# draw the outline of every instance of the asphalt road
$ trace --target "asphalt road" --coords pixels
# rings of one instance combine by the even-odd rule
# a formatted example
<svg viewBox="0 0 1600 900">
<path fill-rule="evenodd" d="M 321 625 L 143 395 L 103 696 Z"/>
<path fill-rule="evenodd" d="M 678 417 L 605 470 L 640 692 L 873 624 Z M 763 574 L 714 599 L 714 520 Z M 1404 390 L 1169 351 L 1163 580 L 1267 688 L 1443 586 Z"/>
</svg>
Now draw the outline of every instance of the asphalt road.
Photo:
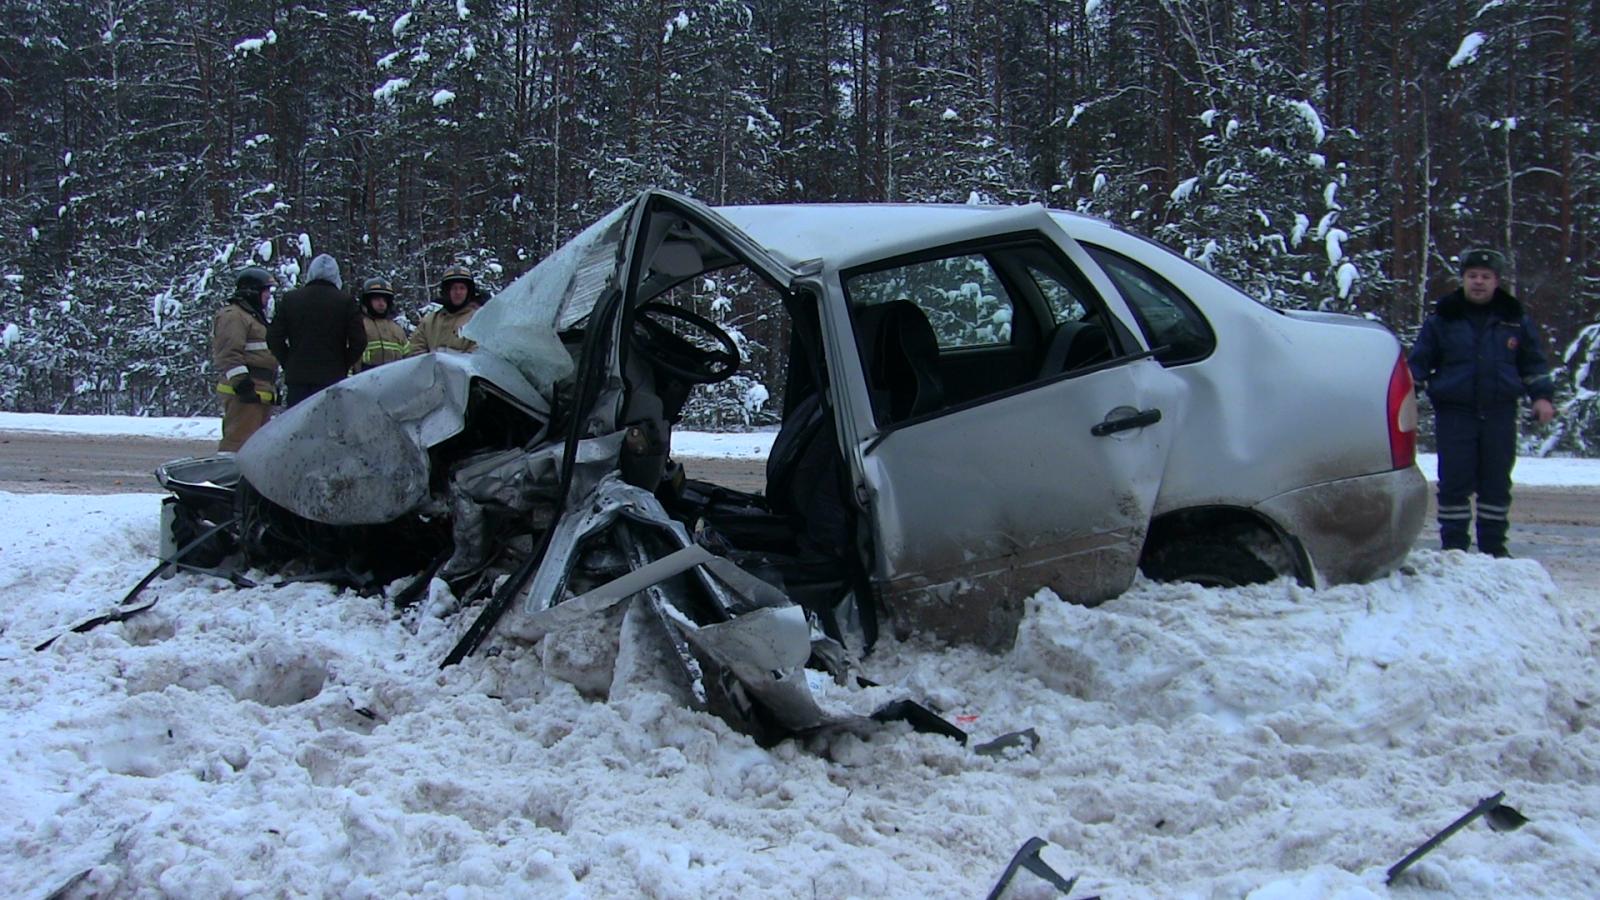
<svg viewBox="0 0 1600 900">
<path fill-rule="evenodd" d="M 214 442 L 126 437 L 107 437 L 0 431 L 0 491 L 19 493 L 89 493 L 160 492 L 152 472 L 157 464 L 181 457 L 208 455 L 215 451 Z M 1515 489 L 1510 547 L 1515 556 L 1540 560 L 1563 587 L 1580 586 L 1591 590 L 1600 583 L 1600 488 L 1543 488 L 1523 486 Z M 684 459 L 690 476 L 748 491 L 760 491 L 764 485 L 764 459 Z M 1419 547 L 1437 547 L 1437 535 L 1430 508 L 1429 523 L 1419 538 Z"/>
</svg>

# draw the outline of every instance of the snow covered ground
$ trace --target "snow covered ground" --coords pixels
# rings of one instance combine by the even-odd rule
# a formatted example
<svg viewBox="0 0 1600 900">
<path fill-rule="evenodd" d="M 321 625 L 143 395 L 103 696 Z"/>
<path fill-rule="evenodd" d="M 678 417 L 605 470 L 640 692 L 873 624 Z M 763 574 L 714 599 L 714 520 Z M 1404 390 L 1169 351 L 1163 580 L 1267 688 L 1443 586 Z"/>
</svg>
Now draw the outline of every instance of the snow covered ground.
<svg viewBox="0 0 1600 900">
<path fill-rule="evenodd" d="M 1016 648 L 1004 656 L 889 642 L 861 666 L 881 687 L 829 699 L 869 707 L 900 696 L 925 701 L 981 741 L 1029 726 L 1041 737 L 1035 752 L 987 758 L 951 740 L 891 726 L 876 734 L 765 748 L 649 689 L 597 703 L 541 672 L 537 649 L 510 645 L 442 672 L 436 667 L 466 620 L 393 615 L 384 602 L 309 584 L 239 590 L 187 574 L 153 585 L 159 604 L 143 615 L 31 650 L 60 626 L 112 604 L 154 564 L 158 496 L 0 495 L 0 843 L 0 893 L 39 898 L 82 874 L 71 896 L 612 897 L 982 897 L 1025 838 L 1045 837 L 1044 860 L 1081 880 L 1072 897 L 1589 897 L 1600 880 L 1599 591 L 1559 592 L 1538 563 L 1418 550 L 1403 570 L 1376 584 L 1311 592 L 1286 582 L 1229 591 L 1146 583 L 1092 611 L 1036 596 Z M 1384 869 L 1497 789 L 1533 821 L 1518 832 L 1496 835 L 1480 822 L 1457 834 L 1387 888 Z M 1042 880 L 1021 874 L 1008 897 L 1054 897 Z M 1523 461 L 1517 475 L 1524 483 L 1543 461 Z M 1567 478 L 1594 484 L 1577 464 Z"/>
</svg>

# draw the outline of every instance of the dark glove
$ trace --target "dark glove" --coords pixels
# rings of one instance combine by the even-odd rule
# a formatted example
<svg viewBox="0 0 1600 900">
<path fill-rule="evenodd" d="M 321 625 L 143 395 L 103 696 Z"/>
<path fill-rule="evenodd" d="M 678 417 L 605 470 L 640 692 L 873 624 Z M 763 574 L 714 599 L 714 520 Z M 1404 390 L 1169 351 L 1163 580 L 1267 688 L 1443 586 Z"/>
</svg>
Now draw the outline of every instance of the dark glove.
<svg viewBox="0 0 1600 900">
<path fill-rule="evenodd" d="M 240 402 L 252 404 L 260 403 L 261 399 L 256 391 L 253 379 L 247 373 L 237 377 L 231 384 L 237 398 Z"/>
</svg>

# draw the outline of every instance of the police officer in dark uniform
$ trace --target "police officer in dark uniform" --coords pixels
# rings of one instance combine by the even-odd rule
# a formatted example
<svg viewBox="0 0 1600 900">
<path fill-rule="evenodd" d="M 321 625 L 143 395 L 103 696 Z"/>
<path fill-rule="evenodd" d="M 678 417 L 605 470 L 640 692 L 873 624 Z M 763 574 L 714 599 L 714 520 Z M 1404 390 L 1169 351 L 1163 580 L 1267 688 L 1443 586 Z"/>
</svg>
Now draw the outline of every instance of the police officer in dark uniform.
<svg viewBox="0 0 1600 900">
<path fill-rule="evenodd" d="M 1462 287 L 1438 300 L 1435 312 L 1426 318 L 1408 360 L 1414 380 L 1425 388 L 1434 408 L 1438 457 L 1437 512 L 1442 548 L 1467 550 L 1473 517 L 1472 499 L 1476 494 L 1476 533 L 1479 551 L 1498 557 L 1509 556 L 1506 547 L 1512 471 L 1516 454 L 1518 404 L 1522 396 L 1529 397 L 1539 423 L 1554 418 L 1553 385 L 1536 330 L 1518 300 L 1499 286 L 1504 264 L 1498 252 L 1478 249 L 1467 252 L 1460 260 Z"/>
</svg>

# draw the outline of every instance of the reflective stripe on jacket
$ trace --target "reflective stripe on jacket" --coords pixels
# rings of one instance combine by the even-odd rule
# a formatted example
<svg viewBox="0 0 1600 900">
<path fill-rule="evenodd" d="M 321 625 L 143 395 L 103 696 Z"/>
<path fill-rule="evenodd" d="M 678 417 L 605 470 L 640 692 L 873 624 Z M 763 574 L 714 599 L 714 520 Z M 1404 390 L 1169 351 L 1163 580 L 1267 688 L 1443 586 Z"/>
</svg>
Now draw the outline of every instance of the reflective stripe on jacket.
<svg viewBox="0 0 1600 900">
<path fill-rule="evenodd" d="M 265 403 L 273 403 L 276 398 L 274 390 L 260 388 L 260 382 L 256 382 L 257 386 L 256 395 Z M 222 395 L 229 396 L 234 396 L 237 394 L 232 385 L 226 382 L 220 382 L 216 387 L 217 392 Z"/>
<path fill-rule="evenodd" d="M 410 346 L 403 328 L 391 318 L 376 318 L 369 314 L 363 314 L 362 321 L 367 341 L 361 358 L 352 368 L 352 372 L 358 372 L 401 359 L 408 355 Z"/>
</svg>

